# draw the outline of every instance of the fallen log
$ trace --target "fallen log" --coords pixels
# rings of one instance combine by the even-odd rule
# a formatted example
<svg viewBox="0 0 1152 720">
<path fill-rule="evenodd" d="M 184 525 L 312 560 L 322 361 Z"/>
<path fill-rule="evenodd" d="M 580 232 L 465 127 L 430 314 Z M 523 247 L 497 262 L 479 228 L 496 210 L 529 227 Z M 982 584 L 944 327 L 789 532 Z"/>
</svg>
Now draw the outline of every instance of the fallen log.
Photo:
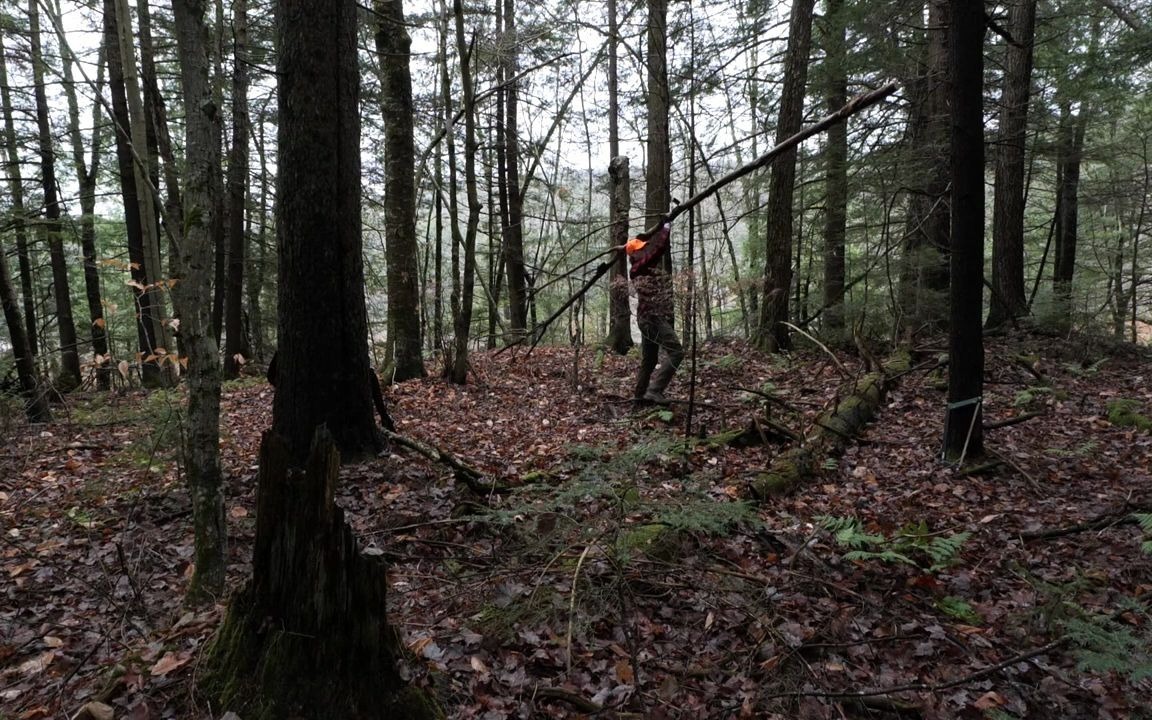
<svg viewBox="0 0 1152 720">
<path fill-rule="evenodd" d="M 383 430 L 384 436 L 390 441 L 400 446 L 408 448 L 433 461 L 444 465 L 453 471 L 455 480 L 463 483 L 473 492 L 479 495 L 506 492 L 510 490 L 508 486 L 495 482 L 485 482 L 483 473 L 440 448 L 388 430 Z"/>
<path fill-rule="evenodd" d="M 891 384 L 892 376 L 908 371 L 910 364 L 910 354 L 902 349 L 889 358 L 881 370 L 869 373 L 855 381 L 853 388 L 836 406 L 823 413 L 816 421 L 814 431 L 805 442 L 779 455 L 766 470 L 753 478 L 750 485 L 751 495 L 760 500 L 789 492 L 803 481 L 815 475 L 824 465 L 826 459 L 838 456 L 876 414 Z"/>
</svg>

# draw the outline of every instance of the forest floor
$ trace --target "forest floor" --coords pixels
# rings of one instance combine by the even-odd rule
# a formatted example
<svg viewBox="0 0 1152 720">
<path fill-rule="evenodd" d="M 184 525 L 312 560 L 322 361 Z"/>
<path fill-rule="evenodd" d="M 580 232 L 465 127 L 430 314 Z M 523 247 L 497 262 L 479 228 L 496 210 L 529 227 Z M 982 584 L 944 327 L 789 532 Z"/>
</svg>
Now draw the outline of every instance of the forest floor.
<svg viewBox="0 0 1152 720">
<path fill-rule="evenodd" d="M 1036 418 L 988 431 L 985 444 L 1001 463 L 972 472 L 938 460 L 945 400 L 937 349 L 896 382 L 878 418 L 845 453 L 788 496 L 748 503 L 747 485 L 785 446 L 729 447 L 698 440 L 765 416 L 802 434 L 863 370 L 858 359 L 844 355 L 841 369 L 818 349 L 770 359 L 732 340 L 701 344 L 690 442 L 686 440 L 687 403 L 638 410 L 628 401 L 636 360 L 564 348 L 475 356 L 473 384 L 458 388 L 435 378 L 387 388 L 399 432 L 447 450 L 515 490 L 478 497 L 443 468 L 401 448 L 343 469 L 338 496 L 367 551 L 390 562 L 390 614 L 451 717 L 818 718 L 1152 718 L 1152 552 L 1132 512 L 1152 513 L 1152 432 L 1122 425 L 1114 401 L 1152 415 L 1152 366 L 1148 355 L 1094 343 L 1021 336 L 989 340 L 984 407 L 988 423 L 1035 411 Z M 176 461 L 178 392 L 74 395 L 49 426 L 29 426 L 0 413 L 0 719 L 70 718 L 96 699 L 112 707 L 116 718 L 220 718 L 194 686 L 200 659 L 224 605 L 192 612 L 182 606 L 192 548 L 189 502 Z M 232 588 L 245 581 L 253 538 L 256 465 L 261 432 L 270 425 L 272 389 L 255 377 L 225 386 L 222 450 L 226 469 Z M 691 368 L 687 361 L 669 394 L 687 400 Z"/>
</svg>

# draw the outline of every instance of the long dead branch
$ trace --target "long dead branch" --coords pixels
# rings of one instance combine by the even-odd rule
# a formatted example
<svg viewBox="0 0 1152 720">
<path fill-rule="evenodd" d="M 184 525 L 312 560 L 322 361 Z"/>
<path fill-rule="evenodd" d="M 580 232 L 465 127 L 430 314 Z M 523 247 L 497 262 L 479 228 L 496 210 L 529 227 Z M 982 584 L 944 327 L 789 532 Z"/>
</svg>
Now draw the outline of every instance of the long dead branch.
<svg viewBox="0 0 1152 720">
<path fill-rule="evenodd" d="M 841 108 L 813 125 L 803 129 L 783 141 L 756 159 L 721 177 L 689 199 L 673 207 L 665 217 L 660 219 L 647 232 L 654 233 L 665 220 L 672 220 L 681 214 L 693 208 L 726 186 L 757 170 L 767 166 L 783 153 L 795 147 L 808 138 L 825 131 L 832 126 L 877 103 L 895 92 L 898 87 L 897 83 L 891 82 L 878 89 L 856 96 Z M 612 267 L 616 260 L 616 254 L 622 251 L 622 247 L 616 247 L 609 259 L 599 265 L 589 280 L 554 313 L 535 327 L 530 335 L 532 340 L 530 350 L 538 344 L 548 327 L 581 297 Z M 517 339 L 505 346 L 502 351 L 524 343 L 529 337 L 525 336 Z"/>
</svg>

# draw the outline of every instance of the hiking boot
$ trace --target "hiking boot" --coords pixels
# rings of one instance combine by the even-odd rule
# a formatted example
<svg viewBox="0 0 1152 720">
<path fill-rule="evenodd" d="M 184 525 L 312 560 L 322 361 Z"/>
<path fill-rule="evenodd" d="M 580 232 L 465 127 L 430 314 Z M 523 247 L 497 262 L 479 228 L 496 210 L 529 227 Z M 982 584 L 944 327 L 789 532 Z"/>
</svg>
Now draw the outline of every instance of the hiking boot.
<svg viewBox="0 0 1152 720">
<path fill-rule="evenodd" d="M 657 404 L 667 404 L 668 401 L 660 390 L 648 390 L 643 397 L 645 401 Z"/>
</svg>

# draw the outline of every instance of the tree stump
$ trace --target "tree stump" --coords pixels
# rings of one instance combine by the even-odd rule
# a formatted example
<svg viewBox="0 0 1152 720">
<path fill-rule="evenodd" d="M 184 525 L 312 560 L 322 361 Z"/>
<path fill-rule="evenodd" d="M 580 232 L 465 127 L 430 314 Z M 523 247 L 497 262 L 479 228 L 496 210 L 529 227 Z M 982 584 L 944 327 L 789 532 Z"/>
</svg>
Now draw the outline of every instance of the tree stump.
<svg viewBox="0 0 1152 720">
<path fill-rule="evenodd" d="M 280 436 L 266 432 L 261 445 L 257 509 L 257 526 L 252 579 L 233 599 L 224 622 L 209 651 L 207 676 L 201 687 L 223 707 L 241 711 L 245 718 L 305 718 L 309 720 L 398 717 L 419 719 L 443 717 L 435 701 L 422 690 L 408 684 L 399 671 L 406 652 L 396 631 L 386 623 L 386 569 L 381 559 L 360 554 L 355 538 L 334 498 L 340 460 L 331 436 L 322 425 L 316 432 L 305 469 L 291 467 L 291 452 Z"/>
</svg>

